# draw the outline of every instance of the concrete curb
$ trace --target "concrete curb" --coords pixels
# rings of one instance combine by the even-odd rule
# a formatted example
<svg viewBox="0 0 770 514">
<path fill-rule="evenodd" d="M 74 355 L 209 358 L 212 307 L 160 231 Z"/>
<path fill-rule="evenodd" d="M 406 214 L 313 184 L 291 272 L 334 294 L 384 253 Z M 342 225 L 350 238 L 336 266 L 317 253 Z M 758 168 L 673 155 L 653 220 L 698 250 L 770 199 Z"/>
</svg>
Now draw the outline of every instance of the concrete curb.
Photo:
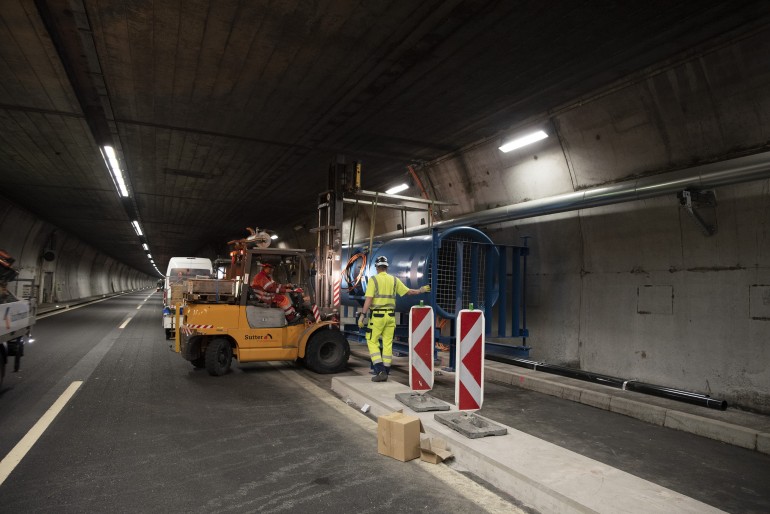
<svg viewBox="0 0 770 514">
<path fill-rule="evenodd" d="M 380 416 L 400 409 L 421 419 L 426 435 L 445 439 L 455 456 L 456 465 L 467 470 L 540 512 L 557 513 L 585 513 L 590 512 L 613 513 L 658 513 L 680 512 L 705 513 L 722 511 L 676 492 L 517 430 L 507 426 L 507 435 L 473 439 L 469 439 L 433 419 L 435 412 L 414 412 L 395 399 L 395 394 L 410 391 L 407 386 L 394 382 L 372 383 L 369 376 L 332 377 L 332 390 L 348 403 L 356 405 L 369 404 L 373 415 Z"/>
<path fill-rule="evenodd" d="M 524 368 L 512 368 L 496 363 L 486 362 L 485 378 L 501 383 L 514 385 L 527 389 L 581 403 L 631 417 L 656 425 L 683 431 L 770 455 L 770 433 L 674 409 L 651 404 L 629 398 L 629 393 L 625 391 L 609 389 L 605 392 L 583 388 L 563 382 L 573 380 L 563 377 L 557 382 L 546 374 Z"/>
</svg>

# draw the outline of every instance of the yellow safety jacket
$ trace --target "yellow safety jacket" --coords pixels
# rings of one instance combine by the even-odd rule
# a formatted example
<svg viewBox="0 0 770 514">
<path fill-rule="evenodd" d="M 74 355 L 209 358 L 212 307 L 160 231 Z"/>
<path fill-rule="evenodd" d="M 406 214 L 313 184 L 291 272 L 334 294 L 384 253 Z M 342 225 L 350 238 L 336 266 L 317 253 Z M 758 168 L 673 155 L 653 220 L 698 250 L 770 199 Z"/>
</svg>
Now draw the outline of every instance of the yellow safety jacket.
<svg viewBox="0 0 770 514">
<path fill-rule="evenodd" d="M 372 299 L 371 308 L 373 311 L 380 310 L 395 310 L 396 286 L 396 277 L 390 276 L 386 272 L 382 272 L 371 278 L 367 292 L 367 297 L 370 289 L 372 289 Z"/>
<path fill-rule="evenodd" d="M 372 302 L 370 307 L 372 311 L 387 310 L 394 311 L 396 304 L 396 294 L 404 295 L 409 290 L 403 283 L 394 276 L 388 275 L 387 272 L 381 272 L 370 278 L 367 286 L 366 297 L 372 297 Z"/>
</svg>

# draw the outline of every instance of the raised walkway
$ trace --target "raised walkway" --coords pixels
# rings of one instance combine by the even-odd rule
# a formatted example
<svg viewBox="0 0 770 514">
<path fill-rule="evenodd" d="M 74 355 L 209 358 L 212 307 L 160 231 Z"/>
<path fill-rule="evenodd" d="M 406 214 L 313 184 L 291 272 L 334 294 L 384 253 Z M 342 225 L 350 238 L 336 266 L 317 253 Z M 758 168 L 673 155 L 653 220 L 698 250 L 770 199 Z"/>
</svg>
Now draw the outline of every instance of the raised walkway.
<svg viewBox="0 0 770 514">
<path fill-rule="evenodd" d="M 513 387 L 485 400 L 482 416 L 508 428 L 508 435 L 470 439 L 436 421 L 433 412 L 415 413 L 394 398 L 396 393 L 409 392 L 404 373 L 394 373 L 387 383 L 372 383 L 369 375 L 332 378 L 332 389 L 344 400 L 354 406 L 369 404 L 373 417 L 400 409 L 420 417 L 427 435 L 445 438 L 456 459 L 451 465 L 471 472 L 532 508 L 542 512 L 640 512 L 770 512 L 770 417 L 730 408 L 720 411 L 486 360 L 485 373 L 487 383 Z M 654 461 L 653 468 L 660 472 L 643 478 L 634 474 L 638 469 L 631 461 L 627 471 L 622 456 L 611 465 L 591 457 L 585 446 L 604 445 L 602 441 L 572 439 L 555 437 L 546 425 L 561 422 L 558 416 L 550 421 L 538 419 L 536 428 L 560 444 L 535 436 L 531 424 L 521 430 L 523 410 L 537 410 L 513 398 L 513 390 L 541 393 L 554 397 L 550 410 L 558 410 L 564 401 L 573 402 L 579 414 L 565 413 L 563 423 L 571 423 L 575 416 L 582 417 L 593 430 L 615 431 L 633 447 L 636 436 L 641 454 Z M 714 486 L 703 496 L 697 492 L 699 476 L 697 469 L 671 469 L 666 462 L 666 453 L 645 452 L 644 446 L 659 446 L 646 435 L 646 430 L 655 430 L 654 426 L 664 427 L 663 436 L 671 429 L 693 435 L 690 439 L 710 438 L 712 442 L 686 450 L 690 458 L 671 455 L 671 466 L 681 468 L 709 458 L 710 448 L 716 445 L 721 453 L 717 456 L 726 478 L 714 482 L 724 484 L 724 491 L 714 490 Z M 442 372 L 433 395 L 452 403 L 454 373 Z M 748 470 L 764 470 L 764 476 L 751 476 L 753 483 L 741 484 L 742 477 L 729 470 L 743 468 L 744 460 Z M 639 421 L 628 421 L 620 428 L 611 426 L 616 415 L 598 415 L 596 408 Z M 354 344 L 353 354 L 360 359 L 366 359 L 366 350 Z M 407 359 L 395 358 L 395 369 L 406 370 Z M 749 450 L 727 449 L 712 441 Z M 630 452 L 624 460 L 633 461 L 639 459 Z"/>
</svg>

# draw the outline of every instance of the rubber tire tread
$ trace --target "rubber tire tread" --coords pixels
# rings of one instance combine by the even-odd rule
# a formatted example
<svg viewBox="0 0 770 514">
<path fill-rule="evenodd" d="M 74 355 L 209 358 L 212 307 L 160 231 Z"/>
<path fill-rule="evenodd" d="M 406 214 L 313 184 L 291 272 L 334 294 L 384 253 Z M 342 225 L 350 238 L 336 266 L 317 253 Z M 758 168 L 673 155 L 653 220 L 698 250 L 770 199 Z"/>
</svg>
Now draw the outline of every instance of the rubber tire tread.
<svg viewBox="0 0 770 514">
<path fill-rule="evenodd" d="M 307 345 L 304 361 L 307 368 L 319 374 L 328 374 L 342 371 L 346 368 L 350 353 L 350 347 L 348 342 L 344 335 L 337 330 L 328 330 L 322 329 L 312 335 Z M 329 345 L 333 345 L 333 356 L 325 358 L 322 354 L 329 350 Z"/>
<path fill-rule="evenodd" d="M 205 352 L 205 360 L 206 368 L 210 375 L 215 376 L 221 376 L 227 373 L 230 369 L 232 358 L 232 349 L 228 340 L 223 338 L 215 338 L 209 342 Z"/>
</svg>

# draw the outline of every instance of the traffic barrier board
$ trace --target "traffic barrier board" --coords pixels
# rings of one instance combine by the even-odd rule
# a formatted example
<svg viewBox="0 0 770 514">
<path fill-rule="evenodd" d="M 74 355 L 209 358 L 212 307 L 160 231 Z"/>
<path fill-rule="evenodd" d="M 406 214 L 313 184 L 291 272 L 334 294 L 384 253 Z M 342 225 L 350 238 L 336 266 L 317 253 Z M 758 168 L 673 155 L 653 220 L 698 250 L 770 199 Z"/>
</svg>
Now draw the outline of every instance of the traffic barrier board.
<svg viewBox="0 0 770 514">
<path fill-rule="evenodd" d="M 455 403 L 460 411 L 481 409 L 483 401 L 484 375 L 484 352 L 485 338 L 484 329 L 485 325 L 483 311 L 462 309 L 457 315 Z"/>
<path fill-rule="evenodd" d="M 409 322 L 409 378 L 410 388 L 414 391 L 432 390 L 434 379 L 434 318 L 432 306 L 414 306 L 410 309 Z"/>
</svg>

